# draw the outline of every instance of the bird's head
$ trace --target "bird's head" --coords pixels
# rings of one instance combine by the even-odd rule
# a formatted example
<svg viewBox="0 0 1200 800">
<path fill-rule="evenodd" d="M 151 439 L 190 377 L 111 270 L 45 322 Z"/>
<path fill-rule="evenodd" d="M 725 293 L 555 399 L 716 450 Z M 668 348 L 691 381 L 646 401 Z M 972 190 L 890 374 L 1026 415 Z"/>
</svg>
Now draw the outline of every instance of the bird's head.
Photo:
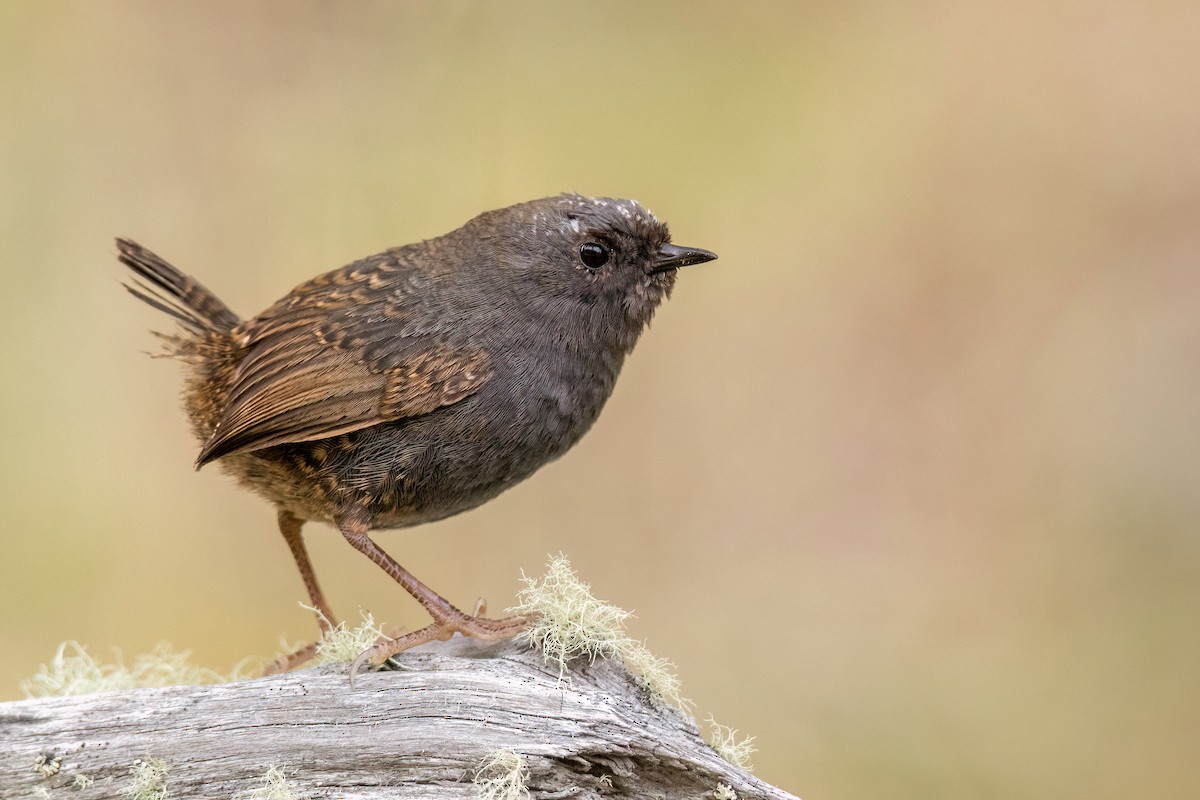
<svg viewBox="0 0 1200 800">
<path fill-rule="evenodd" d="M 717 256 L 710 251 L 671 244 L 668 227 L 636 201 L 565 194 L 515 205 L 481 215 L 466 226 L 477 236 L 489 241 L 499 257 L 495 266 L 509 277 L 513 288 L 532 311 L 545 311 L 589 339 L 588 326 L 597 337 L 609 341 L 627 353 L 651 318 L 655 309 L 669 294 L 681 267 L 714 260 Z"/>
</svg>

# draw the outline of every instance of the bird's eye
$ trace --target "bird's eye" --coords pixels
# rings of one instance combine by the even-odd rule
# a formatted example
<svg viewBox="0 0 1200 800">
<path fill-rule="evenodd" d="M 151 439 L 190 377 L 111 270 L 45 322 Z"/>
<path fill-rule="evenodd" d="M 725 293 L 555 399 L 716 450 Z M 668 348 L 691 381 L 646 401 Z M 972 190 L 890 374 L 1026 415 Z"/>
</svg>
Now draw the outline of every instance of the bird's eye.
<svg viewBox="0 0 1200 800">
<path fill-rule="evenodd" d="M 580 259 L 585 266 L 593 270 L 598 269 L 608 262 L 610 256 L 607 248 L 600 244 L 595 242 L 588 242 L 580 246 Z"/>
</svg>

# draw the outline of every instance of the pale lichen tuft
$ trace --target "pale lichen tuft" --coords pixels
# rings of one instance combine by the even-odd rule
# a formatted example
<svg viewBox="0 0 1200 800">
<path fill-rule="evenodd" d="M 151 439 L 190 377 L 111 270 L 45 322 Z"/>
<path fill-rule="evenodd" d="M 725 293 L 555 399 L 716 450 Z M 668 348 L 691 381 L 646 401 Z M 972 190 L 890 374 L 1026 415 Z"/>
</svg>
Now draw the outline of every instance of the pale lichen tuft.
<svg viewBox="0 0 1200 800">
<path fill-rule="evenodd" d="M 272 765 L 259 779 L 259 785 L 250 789 L 237 792 L 233 796 L 233 800 L 304 800 L 292 784 L 287 773 L 278 766 Z"/>
<path fill-rule="evenodd" d="M 720 724 L 710 715 L 707 720 L 710 731 L 710 745 L 719 755 L 732 765 L 748 772 L 753 772 L 751 757 L 757 748 L 753 744 L 755 737 L 751 736 L 739 736 L 737 730 Z"/>
<path fill-rule="evenodd" d="M 137 656 L 131 665 L 125 665 L 118 655 L 117 663 L 107 664 L 97 661 L 78 642 L 70 641 L 60 645 L 53 658 L 39 669 L 38 673 L 21 683 L 21 689 L 28 698 L 83 695 L 109 691 L 119 691 L 137 688 L 218 683 L 229 679 L 216 672 L 190 663 L 190 651 L 173 652 L 169 643 L 159 643 L 152 652 Z"/>
<path fill-rule="evenodd" d="M 655 657 L 642 642 L 631 638 L 626 631 L 625 624 L 631 613 L 597 598 L 592 594 L 590 585 L 580 580 L 565 557 L 560 554 L 549 561 L 545 575 L 540 578 L 523 577 L 525 588 L 518 593 L 518 604 L 507 611 L 521 615 L 532 615 L 536 620 L 520 635 L 522 639 L 540 648 L 546 660 L 558 667 L 560 678 L 566 675 L 569 662 L 575 658 L 586 657 L 592 660 L 601 656 L 620 660 L 641 676 L 646 686 L 656 697 L 684 710 L 690 703 L 680 694 L 680 685 L 673 663 L 666 659 Z"/>
<path fill-rule="evenodd" d="M 480 800 L 519 800 L 530 797 L 526 785 L 528 774 L 523 756 L 512 749 L 501 749 L 491 753 L 477 771 L 473 780 L 476 796 Z"/>
<path fill-rule="evenodd" d="M 719 783 L 713 794 L 714 800 L 739 800 L 738 796 L 730 785 L 723 783 Z"/>
<path fill-rule="evenodd" d="M 581 581 L 571 568 L 570 562 L 563 555 L 550 559 L 545 575 L 540 578 L 522 577 L 526 587 L 518 593 L 518 605 L 508 610 L 513 613 L 536 615 L 536 620 L 520 637 L 540 646 L 546 659 L 559 667 L 560 675 L 565 675 L 568 662 L 582 656 L 594 660 L 597 656 L 618 657 L 628 638 L 624 628 L 631 613 L 616 606 L 597 599 L 591 594 L 590 585 Z"/>
<path fill-rule="evenodd" d="M 617 659 L 638 674 L 654 696 L 685 711 L 691 703 L 680 694 L 679 679 L 670 660 L 657 657 L 645 645 L 625 632 L 625 622 L 633 614 L 595 597 L 589 584 L 580 581 L 563 555 L 557 555 L 546 565 L 546 574 L 540 578 L 521 577 L 526 585 L 517 595 L 518 603 L 508 612 L 534 615 L 534 621 L 520 637 L 539 647 L 547 661 L 558 667 L 559 678 L 563 678 L 571 658 L 587 657 L 594 661 L 598 655 Z"/>
<path fill-rule="evenodd" d="M 62 761 L 61 757 L 53 754 L 44 754 L 36 757 L 33 766 L 33 771 L 39 775 L 43 779 L 51 777 L 55 775 L 60 771 Z"/>
<path fill-rule="evenodd" d="M 371 613 L 360 610 L 361 624 L 350 628 L 344 621 L 333 627 L 324 634 L 317 645 L 313 661 L 314 665 L 351 663 L 364 651 L 373 646 L 383 635 L 382 629 Z"/>
<path fill-rule="evenodd" d="M 167 800 L 171 797 L 167 783 L 168 771 L 168 764 L 164 760 L 153 758 L 136 760 L 130 767 L 131 782 L 120 793 L 131 800 Z"/>
</svg>

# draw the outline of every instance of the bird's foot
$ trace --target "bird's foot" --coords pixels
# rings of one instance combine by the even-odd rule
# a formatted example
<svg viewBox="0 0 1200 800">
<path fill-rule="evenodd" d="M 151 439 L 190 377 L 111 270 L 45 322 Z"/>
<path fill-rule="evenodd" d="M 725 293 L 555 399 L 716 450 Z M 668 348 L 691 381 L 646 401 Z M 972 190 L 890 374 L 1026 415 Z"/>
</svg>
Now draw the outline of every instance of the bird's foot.
<svg viewBox="0 0 1200 800">
<path fill-rule="evenodd" d="M 320 640 L 299 648 L 292 652 L 280 656 L 266 666 L 263 671 L 263 677 L 288 672 L 306 663 L 315 657 L 320 644 Z M 392 626 L 384 630 L 384 638 L 380 641 L 390 641 L 404 636 L 404 630 L 403 626 Z"/>
<path fill-rule="evenodd" d="M 451 639 L 456 633 L 486 641 L 497 641 L 513 637 L 525 630 L 536 618 L 532 615 L 515 616 L 501 619 L 488 618 L 477 615 L 468 615 L 452 608 L 451 613 L 437 614 L 434 622 L 426 627 L 398 637 L 382 639 L 359 655 L 350 666 L 350 677 L 352 685 L 358 671 L 366 662 L 377 667 L 399 653 L 430 641 Z M 475 608 L 480 609 L 484 602 L 480 601 Z"/>
<path fill-rule="evenodd" d="M 288 672 L 311 660 L 315 656 L 319 641 L 304 646 L 292 652 L 280 656 L 265 667 L 263 673 L 263 677 Z"/>
</svg>

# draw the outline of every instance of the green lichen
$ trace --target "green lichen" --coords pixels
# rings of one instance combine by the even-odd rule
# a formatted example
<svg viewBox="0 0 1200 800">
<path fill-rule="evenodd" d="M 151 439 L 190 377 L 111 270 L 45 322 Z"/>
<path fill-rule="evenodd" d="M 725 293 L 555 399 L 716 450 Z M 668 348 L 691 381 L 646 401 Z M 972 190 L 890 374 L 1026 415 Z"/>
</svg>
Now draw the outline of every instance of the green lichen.
<svg viewBox="0 0 1200 800">
<path fill-rule="evenodd" d="M 259 785 L 253 788 L 237 792 L 233 797 L 233 800 L 304 800 L 292 785 L 287 773 L 278 766 L 272 765 L 267 770 L 259 779 Z"/>
<path fill-rule="evenodd" d="M 755 737 L 751 736 L 739 736 L 737 730 L 720 724 L 710 715 L 707 720 L 710 731 L 710 744 L 715 751 L 728 762 L 739 768 L 748 772 L 753 772 L 751 756 L 757 748 L 753 744 Z"/>
<path fill-rule="evenodd" d="M 523 756 L 511 749 L 501 749 L 491 753 L 477 771 L 473 780 L 476 796 L 480 800 L 519 800 L 530 797 L 526 785 L 528 774 Z"/>
<path fill-rule="evenodd" d="M 315 665 L 339 663 L 351 663 L 366 650 L 374 645 L 383 635 L 382 629 L 369 612 L 360 611 L 361 624 L 349 628 L 344 621 L 326 631 L 317 645 L 313 661 Z"/>
<path fill-rule="evenodd" d="M 240 678 L 240 667 L 230 677 L 190 663 L 190 651 L 174 652 L 169 644 L 161 643 L 150 653 L 137 656 L 131 665 L 126 665 L 119 655 L 116 663 L 107 664 L 97 661 L 80 643 L 69 641 L 60 645 L 50 661 L 39 668 L 38 673 L 21 683 L 21 689 L 28 698 L 81 695 L 146 687 L 210 684 Z"/>
<path fill-rule="evenodd" d="M 130 767 L 130 784 L 121 790 L 121 794 L 130 800 L 170 800 L 171 795 L 167 783 L 169 765 L 163 759 L 148 758 L 135 761 Z"/>
<path fill-rule="evenodd" d="M 680 694 L 680 684 L 672 661 L 654 656 L 643 642 L 630 638 L 624 624 L 633 614 L 592 595 L 590 585 L 580 580 L 565 557 L 560 555 L 550 560 L 545 575 L 540 578 L 522 577 L 526 587 L 518 593 L 518 604 L 507 611 L 522 615 L 533 615 L 536 619 L 520 637 L 541 650 L 546 660 L 556 665 L 561 677 L 566 675 L 568 663 L 575 658 L 584 657 L 594 660 L 598 657 L 616 658 L 641 676 L 648 689 L 661 700 L 684 710 L 691 704 Z"/>
</svg>

